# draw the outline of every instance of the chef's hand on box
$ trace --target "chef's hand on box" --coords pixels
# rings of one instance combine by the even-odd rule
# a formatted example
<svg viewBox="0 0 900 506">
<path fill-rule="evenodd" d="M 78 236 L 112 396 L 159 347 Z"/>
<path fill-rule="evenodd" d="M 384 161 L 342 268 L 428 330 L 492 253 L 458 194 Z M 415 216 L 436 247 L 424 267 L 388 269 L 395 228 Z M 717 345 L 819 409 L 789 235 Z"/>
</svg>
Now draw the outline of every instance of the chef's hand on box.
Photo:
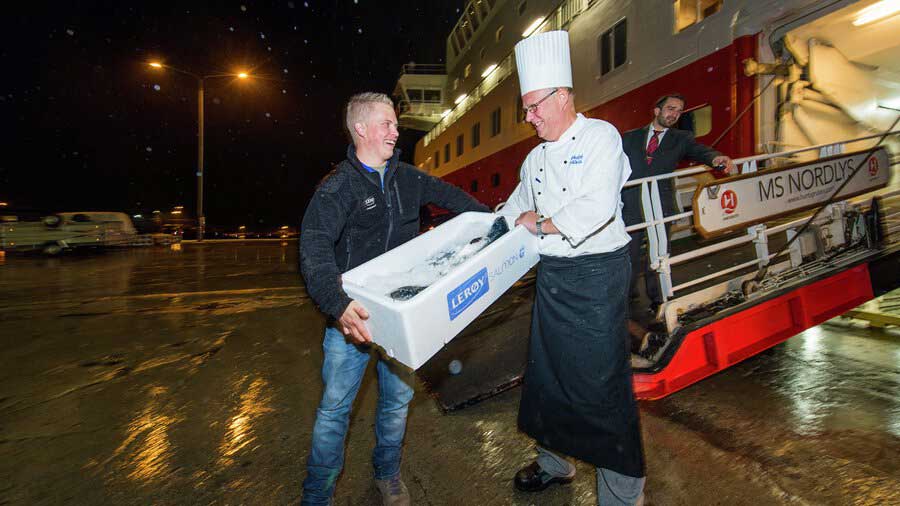
<svg viewBox="0 0 900 506">
<path fill-rule="evenodd" d="M 372 341 L 371 336 L 366 326 L 364 320 L 369 319 L 369 314 L 365 308 L 359 303 L 354 300 L 346 308 L 339 321 L 339 328 L 343 334 L 357 344 L 366 344 Z"/>
<path fill-rule="evenodd" d="M 520 214 L 520 216 L 515 220 L 515 226 L 522 225 L 533 234 L 537 234 L 536 227 L 536 223 L 539 219 L 539 215 L 533 211 L 527 211 Z"/>
</svg>

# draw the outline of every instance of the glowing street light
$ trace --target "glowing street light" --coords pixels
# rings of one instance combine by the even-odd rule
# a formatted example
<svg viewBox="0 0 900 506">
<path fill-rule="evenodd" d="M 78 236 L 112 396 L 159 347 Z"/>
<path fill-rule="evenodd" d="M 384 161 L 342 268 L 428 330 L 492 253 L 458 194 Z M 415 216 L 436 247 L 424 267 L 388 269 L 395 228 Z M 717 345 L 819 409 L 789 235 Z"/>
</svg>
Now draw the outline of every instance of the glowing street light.
<svg viewBox="0 0 900 506">
<path fill-rule="evenodd" d="M 246 72 L 200 75 L 184 70 L 156 61 L 152 61 L 147 64 L 154 69 L 167 69 L 193 77 L 197 80 L 198 90 L 198 160 L 196 176 L 197 176 L 197 201 L 198 241 L 202 241 L 204 236 L 205 224 L 203 193 L 204 159 L 204 94 L 205 82 L 207 79 L 231 77 L 243 80 L 247 79 L 251 76 Z"/>
</svg>

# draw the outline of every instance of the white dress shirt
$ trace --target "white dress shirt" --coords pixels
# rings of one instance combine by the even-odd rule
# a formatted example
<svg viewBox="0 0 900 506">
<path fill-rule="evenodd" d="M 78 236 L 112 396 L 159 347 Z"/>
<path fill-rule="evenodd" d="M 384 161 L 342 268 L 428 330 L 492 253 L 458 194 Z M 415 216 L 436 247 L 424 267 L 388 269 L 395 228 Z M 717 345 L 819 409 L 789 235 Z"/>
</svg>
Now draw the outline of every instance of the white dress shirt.
<svg viewBox="0 0 900 506">
<path fill-rule="evenodd" d="M 630 239 L 621 216 L 621 190 L 631 173 L 629 161 L 622 148 L 621 136 L 611 124 L 602 120 L 590 119 L 578 114 L 575 122 L 555 142 L 544 142 L 533 149 L 526 158 L 520 170 L 520 181 L 499 213 L 514 220 L 523 212 L 533 210 L 544 218 L 550 218 L 561 234 L 547 234 L 540 242 L 540 254 L 549 256 L 570 257 L 614 251 L 626 245 Z"/>
</svg>

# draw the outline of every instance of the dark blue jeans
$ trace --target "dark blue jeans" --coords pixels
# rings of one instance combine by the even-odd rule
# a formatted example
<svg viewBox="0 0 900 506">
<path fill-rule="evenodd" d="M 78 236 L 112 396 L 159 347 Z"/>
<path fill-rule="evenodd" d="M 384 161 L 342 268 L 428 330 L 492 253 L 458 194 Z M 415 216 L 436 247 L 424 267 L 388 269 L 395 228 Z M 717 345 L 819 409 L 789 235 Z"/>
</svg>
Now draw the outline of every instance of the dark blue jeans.
<svg viewBox="0 0 900 506">
<path fill-rule="evenodd" d="M 307 462 L 307 476 L 303 483 L 302 505 L 328 504 L 333 494 L 336 480 L 342 469 L 344 458 L 344 445 L 352 404 L 360 387 L 371 353 L 371 349 L 350 344 L 337 329 L 329 327 L 325 332 L 323 345 L 324 351 L 324 363 L 322 369 L 324 391 L 317 413 L 313 433 L 311 450 Z M 379 394 L 375 424 L 376 446 L 373 452 L 374 479 L 389 479 L 400 473 L 401 447 L 405 431 L 408 406 L 413 396 L 413 388 L 407 383 L 412 381 L 411 376 L 402 377 L 397 375 L 385 361 L 378 360 L 377 367 Z"/>
</svg>

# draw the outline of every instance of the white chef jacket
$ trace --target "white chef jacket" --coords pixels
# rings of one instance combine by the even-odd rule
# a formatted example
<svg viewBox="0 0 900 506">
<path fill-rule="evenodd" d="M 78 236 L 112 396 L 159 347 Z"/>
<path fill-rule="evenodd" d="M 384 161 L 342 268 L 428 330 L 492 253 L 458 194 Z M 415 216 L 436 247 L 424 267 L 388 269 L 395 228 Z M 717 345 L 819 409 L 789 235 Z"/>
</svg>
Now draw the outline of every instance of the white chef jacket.
<svg viewBox="0 0 900 506">
<path fill-rule="evenodd" d="M 540 254 L 549 256 L 570 257 L 614 251 L 626 245 L 630 239 L 621 216 L 621 191 L 631 173 L 629 161 L 623 151 L 620 133 L 609 123 L 601 120 L 587 118 L 578 113 L 576 120 L 556 141 L 543 143 L 534 148 L 525 159 L 520 171 L 520 181 L 499 213 L 514 220 L 523 212 L 533 210 L 544 218 L 551 218 L 561 234 L 546 234 L 540 242 Z M 611 218 L 611 222 L 600 230 Z"/>
</svg>

